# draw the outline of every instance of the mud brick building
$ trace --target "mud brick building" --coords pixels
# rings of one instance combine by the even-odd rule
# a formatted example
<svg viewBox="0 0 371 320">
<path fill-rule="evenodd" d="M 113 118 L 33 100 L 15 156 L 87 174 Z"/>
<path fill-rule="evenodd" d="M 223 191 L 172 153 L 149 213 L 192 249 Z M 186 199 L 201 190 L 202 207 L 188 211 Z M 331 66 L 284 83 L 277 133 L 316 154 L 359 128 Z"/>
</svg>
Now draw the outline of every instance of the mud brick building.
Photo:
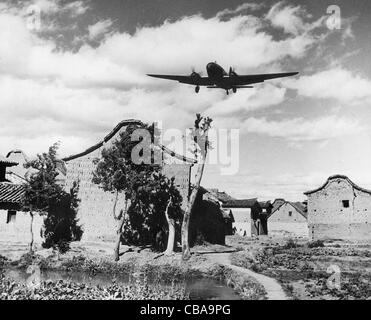
<svg viewBox="0 0 371 320">
<path fill-rule="evenodd" d="M 294 202 L 284 201 L 278 206 L 274 207 L 271 214 L 269 216 L 269 222 L 276 222 L 291 223 L 302 222 L 306 223 L 307 219 L 307 209 L 305 204 L 300 202 Z"/>
<path fill-rule="evenodd" d="M 21 169 L 19 165 L 9 153 L 6 159 L 0 156 L 0 241 L 10 241 L 20 243 L 28 243 L 31 237 L 30 230 L 31 217 L 30 217 L 29 213 L 21 211 L 22 207 L 21 205 L 24 192 L 21 176 L 19 177 L 9 173 L 14 171 L 17 172 Z M 33 224 L 35 230 L 40 230 L 43 220 L 39 215 L 35 215 L 34 223 Z M 39 243 L 41 239 L 40 232 L 35 232 L 35 240 Z M 15 177 L 15 182 L 11 179 Z"/>
<path fill-rule="evenodd" d="M 311 239 L 324 239 L 328 238 L 337 239 L 345 239 L 358 241 L 361 240 L 371 240 L 371 191 L 360 187 L 354 183 L 347 177 L 343 175 L 335 175 L 328 178 L 326 182 L 318 188 L 304 193 L 308 198 L 308 213 L 309 235 Z"/>
<path fill-rule="evenodd" d="M 62 159 L 65 164 L 65 168 L 66 172 L 64 184 L 66 189 L 69 190 L 75 181 L 79 183 L 79 190 L 78 197 L 80 200 L 78 215 L 79 221 L 82 226 L 84 231 L 83 236 L 83 240 L 113 240 L 115 237 L 115 221 L 112 215 L 114 200 L 114 195 L 108 192 L 104 192 L 100 187 L 92 182 L 93 172 L 96 166 L 93 161 L 101 156 L 101 152 L 104 148 L 108 148 L 129 125 L 134 124 L 143 124 L 138 120 L 124 120 L 117 125 L 102 141 L 82 152 Z M 191 167 L 194 165 L 195 161 L 175 153 L 163 146 L 159 146 L 161 149 L 162 167 L 163 173 L 169 177 L 175 177 L 175 182 L 183 198 L 183 207 L 190 191 L 190 187 Z M 124 203 L 124 196 L 121 196 L 117 204 L 117 208 L 123 207 Z"/>
<path fill-rule="evenodd" d="M 273 202 L 273 206 L 272 213 L 268 217 L 268 226 L 271 234 L 291 237 L 294 236 L 304 237 L 308 237 L 307 209 L 307 204 L 302 202 L 293 202 L 287 201 L 283 199 L 277 199 Z"/>
<path fill-rule="evenodd" d="M 264 235 L 268 234 L 267 222 L 268 212 L 270 212 L 270 202 L 258 202 L 257 198 L 253 198 L 251 199 L 230 199 L 222 202 L 222 207 L 227 210 L 231 210 L 232 214 L 234 218 L 233 226 L 237 234 L 244 236 L 249 236 L 256 235 L 254 236 Z"/>
</svg>

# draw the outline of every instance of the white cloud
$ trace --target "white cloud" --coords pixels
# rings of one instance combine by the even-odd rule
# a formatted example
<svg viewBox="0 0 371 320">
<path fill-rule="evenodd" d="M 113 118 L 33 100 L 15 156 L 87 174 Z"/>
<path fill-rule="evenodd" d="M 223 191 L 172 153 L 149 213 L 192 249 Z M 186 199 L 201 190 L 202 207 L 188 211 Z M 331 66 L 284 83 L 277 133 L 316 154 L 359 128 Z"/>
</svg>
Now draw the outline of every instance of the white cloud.
<svg viewBox="0 0 371 320">
<path fill-rule="evenodd" d="M 264 5 L 263 3 L 257 4 L 259 3 L 246 2 L 248 3 L 244 3 L 238 6 L 234 9 L 229 9 L 227 8 L 217 13 L 216 17 L 221 18 L 225 16 L 241 14 L 243 12 L 249 12 L 258 10 L 264 7 Z"/>
<path fill-rule="evenodd" d="M 289 5 L 285 7 L 283 2 L 278 2 L 271 8 L 266 17 L 271 22 L 273 26 L 281 28 L 287 33 L 297 35 L 305 29 L 304 22 L 302 18 L 303 13 L 304 13 L 300 6 L 293 7 Z"/>
<path fill-rule="evenodd" d="M 46 15 L 57 14 L 61 14 L 66 13 L 74 17 L 85 14 L 89 7 L 85 4 L 89 1 L 82 2 L 84 1 L 76 1 L 65 3 L 61 0 L 31 0 L 23 3 L 23 7 L 27 9 L 27 6 L 34 5 L 40 8 L 42 14 Z"/>
<path fill-rule="evenodd" d="M 312 31 L 317 28 L 325 26 L 324 22 L 327 16 L 321 16 L 318 20 L 307 22 L 311 17 L 301 6 L 296 6 L 288 5 L 283 1 L 282 1 L 275 4 L 269 11 L 266 16 L 266 19 L 275 27 L 283 30 L 285 33 L 290 34 L 295 36 Z"/>
<path fill-rule="evenodd" d="M 315 98 L 332 98 L 347 103 L 357 103 L 367 101 L 371 101 L 371 80 L 363 77 L 341 67 L 333 67 L 335 68 L 323 71 L 307 76 L 302 76 L 296 79 L 287 79 L 284 81 L 285 85 L 293 89 L 298 90 L 299 95 Z"/>
<path fill-rule="evenodd" d="M 309 120 L 302 118 L 296 118 L 277 121 L 270 121 L 265 118 L 256 118 L 252 117 L 245 120 L 241 128 L 247 132 L 263 134 L 273 137 L 283 138 L 292 141 L 316 141 L 332 139 L 348 135 L 356 135 L 365 129 L 355 120 L 333 116 L 327 116 L 325 117 Z"/>
<path fill-rule="evenodd" d="M 112 20 L 108 19 L 104 20 L 101 20 L 94 24 L 89 26 L 88 29 L 89 35 L 89 39 L 94 40 L 102 36 L 107 33 L 110 29 L 113 23 Z"/>
<path fill-rule="evenodd" d="M 282 103 L 284 100 L 286 89 L 277 87 L 271 84 L 268 84 L 260 88 L 246 89 L 239 89 L 237 94 L 233 94 L 226 97 L 214 103 L 211 108 L 206 111 L 206 113 L 212 116 L 222 116 L 234 114 L 238 113 L 240 116 L 246 112 L 254 110 L 268 107 Z"/>
<path fill-rule="evenodd" d="M 203 89 L 197 96 L 191 87 L 147 77 L 145 73 L 190 73 L 190 66 L 195 66 L 197 70 L 203 70 L 207 61 L 216 60 L 223 66 L 236 65 L 240 74 L 271 65 L 279 66 L 288 57 L 296 59 L 304 56 L 309 48 L 316 45 L 317 39 L 309 32 L 299 32 L 294 36 L 277 40 L 266 30 L 261 29 L 262 22 L 259 17 L 242 15 L 243 10 L 256 9 L 245 4 L 232 11 L 242 14 L 223 21 L 220 15 L 206 19 L 199 15 L 184 18 L 157 26 L 140 28 L 132 35 L 122 32 L 108 32 L 98 47 L 93 47 L 86 43 L 77 51 L 57 51 L 54 40 L 47 40 L 27 29 L 25 17 L 9 9 L 0 11 L 0 106 L 0 133 L 16 143 L 17 147 L 33 148 L 37 151 L 42 151 L 43 143 L 30 144 L 30 139 L 49 141 L 58 137 L 63 142 L 78 136 L 73 145 L 66 147 L 65 152 L 69 153 L 78 148 L 82 149 L 98 140 L 118 122 L 126 118 L 138 118 L 145 121 L 162 120 L 167 127 L 183 127 L 192 125 L 195 112 L 206 112 L 218 119 L 219 124 L 228 124 L 238 127 L 243 119 L 236 117 L 236 113 L 246 113 L 284 102 L 286 90 L 270 84 L 260 85 L 253 89 L 244 89 L 225 98 L 224 91 Z M 40 0 L 39 4 L 51 14 L 61 10 L 79 15 L 84 14 L 88 9 L 84 2 L 76 1 L 63 6 L 61 1 Z M 89 34 L 93 39 L 113 28 L 111 20 L 104 20 L 90 27 Z"/>
</svg>

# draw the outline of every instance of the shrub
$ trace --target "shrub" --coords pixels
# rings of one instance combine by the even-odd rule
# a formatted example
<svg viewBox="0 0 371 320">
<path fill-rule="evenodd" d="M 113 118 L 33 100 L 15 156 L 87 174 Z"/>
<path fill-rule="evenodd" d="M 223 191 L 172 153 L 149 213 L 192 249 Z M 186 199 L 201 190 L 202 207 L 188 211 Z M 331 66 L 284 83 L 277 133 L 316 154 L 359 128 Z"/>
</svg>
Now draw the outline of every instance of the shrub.
<svg viewBox="0 0 371 320">
<path fill-rule="evenodd" d="M 308 245 L 309 248 L 324 247 L 324 241 L 320 240 L 316 240 L 316 241 L 309 242 Z"/>
<path fill-rule="evenodd" d="M 288 249 L 295 248 L 299 247 L 299 246 L 296 240 L 295 240 L 291 238 L 289 239 L 288 239 L 283 247 L 284 249 Z"/>
</svg>

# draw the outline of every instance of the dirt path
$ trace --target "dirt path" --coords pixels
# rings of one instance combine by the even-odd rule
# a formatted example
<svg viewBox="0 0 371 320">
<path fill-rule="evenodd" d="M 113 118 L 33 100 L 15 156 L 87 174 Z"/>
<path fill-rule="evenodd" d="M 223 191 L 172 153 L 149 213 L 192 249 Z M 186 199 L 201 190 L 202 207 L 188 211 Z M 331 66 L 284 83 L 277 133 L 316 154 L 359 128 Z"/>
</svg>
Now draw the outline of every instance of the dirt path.
<svg viewBox="0 0 371 320">
<path fill-rule="evenodd" d="M 289 299 L 283 290 L 280 284 L 274 279 L 261 274 L 259 274 L 248 269 L 236 266 L 231 264 L 230 257 L 230 253 L 214 253 L 207 255 L 212 261 L 226 266 L 231 269 L 238 272 L 249 276 L 253 278 L 257 281 L 264 287 L 266 292 L 267 292 L 267 296 L 268 300 L 287 300 Z"/>
</svg>

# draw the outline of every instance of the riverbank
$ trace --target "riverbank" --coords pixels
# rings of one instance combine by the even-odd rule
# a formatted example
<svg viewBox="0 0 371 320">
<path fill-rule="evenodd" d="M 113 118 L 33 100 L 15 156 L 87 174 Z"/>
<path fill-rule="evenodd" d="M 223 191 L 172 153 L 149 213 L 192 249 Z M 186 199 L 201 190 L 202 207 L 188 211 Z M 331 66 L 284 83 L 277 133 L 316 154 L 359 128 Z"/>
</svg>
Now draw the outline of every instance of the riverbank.
<svg viewBox="0 0 371 320">
<path fill-rule="evenodd" d="M 229 288 L 235 292 L 234 296 L 224 292 L 222 298 L 255 300 L 266 298 L 266 293 L 263 287 L 255 280 L 230 268 L 214 262 L 209 257 L 210 252 L 217 252 L 234 251 L 234 248 L 223 246 L 202 246 L 194 248 L 190 261 L 182 262 L 180 252 L 170 256 L 161 255 L 146 248 L 124 248 L 119 262 L 113 262 L 112 255 L 112 248 L 110 244 L 74 243 L 68 253 L 62 255 L 50 249 L 37 250 L 34 255 L 21 253 L 20 247 L 17 254 L 2 247 L 2 253 L 9 252 L 8 258 L 3 265 L 3 270 L 16 269 L 25 270 L 30 266 L 37 266 L 42 273 L 56 271 L 68 274 L 83 273 L 92 278 L 109 275 L 111 279 L 119 279 L 119 284 L 115 283 L 109 284 L 103 289 L 96 285 L 81 283 L 81 279 L 70 281 L 59 279 L 42 279 L 36 295 L 31 295 L 26 284 L 9 279 L 9 273 L 5 272 L 0 280 L 2 284 L 1 292 L 8 292 L 12 286 L 11 292 L 19 292 L 15 295 L 11 294 L 6 297 L 11 299 L 24 298 L 50 299 L 62 297 L 66 299 L 74 299 L 74 292 L 82 290 L 83 294 L 76 294 L 76 299 L 109 299 L 113 297 L 121 299 L 188 299 L 192 298 L 186 284 L 192 283 L 196 287 L 208 286 L 209 282 L 204 279 L 211 279 L 220 283 L 219 287 L 224 286 L 225 291 Z M 125 274 L 126 279 L 122 280 Z"/>
</svg>

